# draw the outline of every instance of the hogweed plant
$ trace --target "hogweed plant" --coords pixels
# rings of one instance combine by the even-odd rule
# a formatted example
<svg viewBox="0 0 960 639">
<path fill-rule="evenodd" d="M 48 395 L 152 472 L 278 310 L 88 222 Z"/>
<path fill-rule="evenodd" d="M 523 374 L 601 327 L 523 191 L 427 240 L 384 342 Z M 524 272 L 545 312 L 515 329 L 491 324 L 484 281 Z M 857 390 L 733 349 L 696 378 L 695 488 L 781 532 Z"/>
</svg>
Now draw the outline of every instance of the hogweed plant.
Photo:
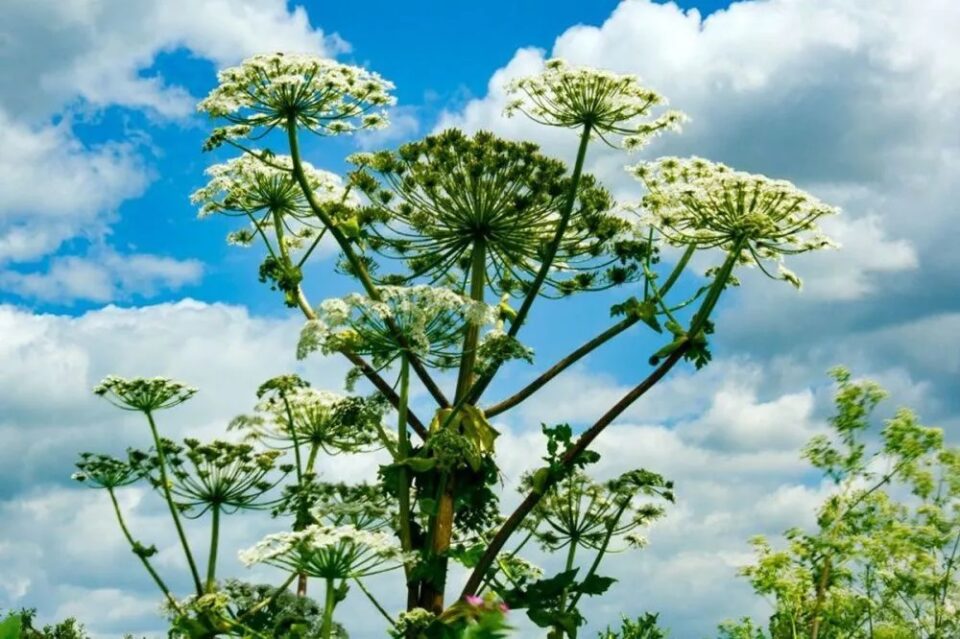
<svg viewBox="0 0 960 639">
<path fill-rule="evenodd" d="M 387 150 L 352 155 L 346 178 L 315 168 L 301 156 L 303 135 L 333 136 L 385 126 L 393 85 L 372 72 L 324 59 L 281 53 L 257 56 L 219 74 L 219 84 L 198 107 L 217 123 L 204 148 L 236 150 L 237 156 L 208 169 L 209 183 L 192 194 L 201 216 L 239 217 L 243 224 L 229 230 L 229 244 L 263 247 L 259 276 L 305 317 L 297 357 L 344 356 L 351 364 L 346 395 L 315 389 L 295 374 L 265 381 L 253 410 L 229 425 L 243 441 L 177 444 L 160 436 L 155 414 L 188 400 L 195 391 L 169 379 L 107 379 L 95 391 L 124 409 L 142 412 L 152 432 L 153 449 L 129 452 L 127 460 L 84 454 L 77 478 L 107 490 L 129 545 L 167 599 L 175 636 L 336 636 L 344 631 L 335 620 L 336 607 L 356 585 L 399 637 L 502 637 L 507 633 L 506 610 L 519 607 L 555 638 L 578 636 L 581 597 L 602 595 L 615 582 L 598 571 L 605 556 L 645 545 L 642 531 L 673 499 L 672 483 L 652 470 L 638 469 L 603 483 L 586 474 L 598 457 L 590 445 L 608 426 L 683 360 L 700 368 L 709 362 L 716 307 L 742 265 L 765 271 L 788 255 L 827 247 L 816 222 L 837 211 L 785 182 L 740 173 L 705 160 L 668 158 L 628 168 L 638 179 L 635 201 L 618 204 L 597 178 L 584 172 L 591 142 L 633 150 L 680 126 L 685 116 L 663 108 L 667 100 L 634 77 L 549 60 L 541 74 L 512 82 L 507 113 L 571 131 L 578 141 L 571 169 L 530 142 L 507 141 L 485 131 L 469 135 L 452 128 Z M 653 366 L 629 392 L 578 434 L 568 425 L 544 425 L 547 455 L 522 483 L 523 498 L 512 512 L 501 514 L 496 489 L 501 479 L 493 419 L 521 404 L 578 361 L 639 323 L 663 338 L 661 347 L 639 359 Z M 534 360 L 522 331 L 535 307 L 547 309 L 551 299 L 622 289 L 623 299 L 609 310 L 616 321 L 505 397 L 492 400 L 484 395 L 503 367 Z M 115 492 L 142 480 L 166 502 L 195 590 L 186 601 L 177 597 L 151 561 L 156 549 L 137 540 L 123 517 Z M 218 579 L 219 518 L 247 510 L 266 510 L 285 528 L 240 555 L 244 563 L 271 565 L 285 575 L 274 589 Z M 323 241 L 337 250 L 335 272 L 356 284 L 356 291 L 317 303 L 310 299 L 306 267 Z M 369 483 L 355 486 L 322 482 L 326 457 L 377 452 L 388 459 Z M 389 611 L 363 582 L 381 572 L 394 575 L 406 609 Z M 183 520 L 210 521 L 209 557 L 203 579 Z M 562 571 L 548 576 L 520 554 L 530 541 L 566 557 Z M 713 264 L 690 295 L 677 285 L 698 253 Z M 450 561 L 468 570 L 461 592 L 450 597 Z M 418 415 L 410 404 L 415 392 L 435 403 L 431 415 Z M 322 587 L 323 605 L 307 599 L 313 581 Z M 652 626 L 649 619 L 624 624 L 635 635 Z M 353 389 L 363 381 L 373 394 L 357 395 Z M 799 283 L 787 270 L 772 276 Z"/>
</svg>

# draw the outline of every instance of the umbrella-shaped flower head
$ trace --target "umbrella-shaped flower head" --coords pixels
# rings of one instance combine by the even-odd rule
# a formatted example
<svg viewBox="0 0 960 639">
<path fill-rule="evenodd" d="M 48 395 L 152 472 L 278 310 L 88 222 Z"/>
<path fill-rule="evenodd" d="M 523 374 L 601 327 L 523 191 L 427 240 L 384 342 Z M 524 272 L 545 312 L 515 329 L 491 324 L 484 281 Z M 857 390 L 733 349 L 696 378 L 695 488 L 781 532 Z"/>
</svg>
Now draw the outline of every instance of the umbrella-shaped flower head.
<svg viewBox="0 0 960 639">
<path fill-rule="evenodd" d="M 665 130 L 678 129 L 686 117 L 678 111 L 667 111 L 655 117 L 651 114 L 655 108 L 666 104 L 665 97 L 642 85 L 637 77 L 588 67 L 571 66 L 561 59 L 550 59 L 540 74 L 514 80 L 508 87 L 508 92 L 516 97 L 505 107 L 508 116 L 519 112 L 542 124 L 567 128 L 589 128 L 603 139 L 605 134 L 622 134 L 624 147 L 633 150 L 642 147 L 654 136 Z"/>
<path fill-rule="evenodd" d="M 200 205 L 199 217 L 204 217 L 216 213 L 234 216 L 243 216 L 267 212 L 275 212 L 300 219 L 313 218 L 314 214 L 293 174 L 293 164 L 290 156 L 265 154 L 253 152 L 210 167 L 205 171 L 210 179 L 207 185 L 191 194 L 191 202 Z M 303 166 L 305 175 L 316 201 L 322 205 L 340 205 L 355 208 L 357 200 L 351 197 L 343 186 L 341 178 L 336 174 L 318 169 L 304 161 Z"/>
<path fill-rule="evenodd" d="M 376 366 L 384 366 L 404 353 L 415 355 L 429 365 L 444 367 L 457 364 L 465 327 L 469 324 L 482 326 L 496 324 L 500 315 L 496 307 L 472 300 L 449 289 L 418 285 L 405 287 L 382 286 L 378 289 L 379 301 L 356 293 L 324 301 L 317 310 L 317 319 L 308 321 L 301 334 L 298 356 L 302 357 L 319 348 L 325 355 L 346 348 L 356 353 L 371 356 Z"/>
<path fill-rule="evenodd" d="M 415 560 L 414 554 L 403 552 L 390 533 L 362 530 L 353 526 L 337 526 L 311 525 L 300 531 L 275 533 L 266 537 L 251 548 L 240 552 L 240 561 L 249 566 L 258 563 L 264 563 L 287 570 L 304 574 L 310 577 L 334 580 L 360 578 L 392 570 Z"/>
<path fill-rule="evenodd" d="M 216 129 L 207 142 L 207 148 L 213 148 L 228 140 L 244 137 L 261 137 L 275 127 L 284 127 L 291 121 L 317 134 L 336 135 L 362 129 L 376 129 L 386 126 L 387 118 L 384 108 L 396 102 L 390 93 L 394 86 L 378 75 L 355 66 L 342 64 L 330 59 L 308 54 L 273 53 L 252 56 L 238 66 L 225 69 L 218 73 L 218 85 L 198 106 L 198 110 L 213 117 L 226 119 L 230 125 Z"/>
<path fill-rule="evenodd" d="M 561 212 L 568 198 L 572 183 L 564 164 L 541 154 L 535 144 L 506 141 L 482 130 L 471 137 L 454 128 L 402 146 L 396 151 L 353 155 L 351 161 L 359 168 L 350 175 L 352 184 L 370 199 L 361 216 L 371 230 L 370 245 L 384 256 L 403 260 L 411 271 L 405 278 L 424 277 L 433 283 L 460 280 L 462 288 L 477 248 L 482 249 L 486 282 L 497 293 L 524 293 L 542 265 L 545 247 L 554 241 Z M 633 236 L 631 226 L 612 213 L 613 200 L 592 176 L 584 175 L 579 181 L 570 221 L 559 246 L 545 289 L 564 294 L 579 290 L 603 288 L 630 280 L 637 272 L 636 261 L 645 257 L 647 245 Z"/>
<path fill-rule="evenodd" d="M 379 448 L 379 427 L 388 406 L 380 395 L 369 398 L 346 396 L 334 392 L 315 389 L 305 386 L 295 386 L 284 392 L 263 392 L 253 415 L 245 415 L 235 419 L 229 427 L 246 430 L 248 439 L 259 441 L 279 449 L 287 449 L 297 445 L 308 445 L 332 455 L 341 452 L 357 452 Z"/>
<path fill-rule="evenodd" d="M 198 518 L 212 508 L 229 513 L 242 509 L 264 509 L 275 503 L 264 496 L 293 468 L 283 465 L 275 475 L 279 451 L 256 452 L 251 445 L 216 440 L 206 444 L 188 437 L 182 446 L 161 438 L 164 458 L 171 468 L 170 489 L 183 512 L 192 518 Z M 142 476 L 148 477 L 155 487 L 162 489 L 161 461 L 160 456 L 133 450 L 131 454 L 132 464 Z"/>
<path fill-rule="evenodd" d="M 110 490 L 135 483 L 142 477 L 131 464 L 107 455 L 85 452 L 80 454 L 80 461 L 75 464 L 79 470 L 72 475 L 73 479 L 93 488 L 102 488 Z"/>
<path fill-rule="evenodd" d="M 110 374 L 94 387 L 94 393 L 120 408 L 126 410 L 148 412 L 174 407 L 190 399 L 198 390 L 182 383 L 165 377 L 145 378 L 124 378 Z"/>
<path fill-rule="evenodd" d="M 596 482 L 580 471 L 576 471 L 554 486 L 536 506 L 533 519 L 527 524 L 534 536 L 545 549 L 555 551 L 572 544 L 595 549 L 605 548 L 609 538 L 621 538 L 627 545 L 638 547 L 643 545 L 642 538 L 635 533 L 637 529 L 662 516 L 663 508 L 656 504 L 643 500 L 643 496 L 673 500 L 672 483 L 659 475 L 642 469 L 626 472 L 614 480 L 603 483 Z M 528 477 L 525 483 L 529 484 L 533 479 Z"/>
<path fill-rule="evenodd" d="M 835 245 L 817 228 L 818 220 L 838 213 L 836 208 L 825 204 L 789 182 L 732 170 L 727 166 L 698 158 L 684 159 L 668 157 L 630 167 L 631 172 L 646 185 L 648 192 L 639 205 L 644 214 L 644 221 L 655 228 L 671 245 L 739 251 L 741 263 L 757 265 L 767 275 L 800 286 L 800 279 L 781 265 L 783 256 L 808 252 Z M 780 269 L 777 275 L 771 274 L 764 262 L 775 262 Z"/>
</svg>

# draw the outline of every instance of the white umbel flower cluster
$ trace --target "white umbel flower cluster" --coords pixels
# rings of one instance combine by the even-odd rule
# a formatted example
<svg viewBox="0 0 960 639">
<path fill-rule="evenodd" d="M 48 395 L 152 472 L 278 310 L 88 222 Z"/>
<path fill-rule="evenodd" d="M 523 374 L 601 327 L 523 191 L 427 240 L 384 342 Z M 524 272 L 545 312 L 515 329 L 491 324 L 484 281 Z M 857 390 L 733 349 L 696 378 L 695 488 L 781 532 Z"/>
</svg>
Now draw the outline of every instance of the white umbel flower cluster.
<svg viewBox="0 0 960 639">
<path fill-rule="evenodd" d="M 274 127 L 286 127 L 291 121 L 317 134 L 336 135 L 363 129 L 384 128 L 388 122 L 384 107 L 394 104 L 396 100 L 389 94 L 394 85 L 376 74 L 358 67 L 307 54 L 274 53 L 257 55 L 247 59 L 241 65 L 222 70 L 218 75 L 219 84 L 197 107 L 211 116 L 228 120 L 232 125 L 216 129 L 206 145 L 210 149 L 235 138 L 259 136 Z"/>
<path fill-rule="evenodd" d="M 546 61 L 545 70 L 537 75 L 517 79 L 508 85 L 508 93 L 517 96 L 508 103 L 504 113 L 509 116 L 519 112 L 542 124 L 571 128 L 589 127 L 601 137 L 608 133 L 624 135 L 623 146 L 630 151 L 641 148 L 654 136 L 666 130 L 678 130 L 687 117 L 678 111 L 667 111 L 651 119 L 651 112 L 654 107 L 666 104 L 666 99 L 656 92 L 643 86 L 637 77 L 588 67 L 572 67 L 560 58 Z"/>
<path fill-rule="evenodd" d="M 317 308 L 317 319 L 308 321 L 302 332 L 297 356 L 303 359 L 309 352 L 320 349 L 325 355 L 347 348 L 359 354 L 371 355 L 378 366 L 393 360 L 403 352 L 409 352 L 436 366 L 452 365 L 459 354 L 456 349 L 463 337 L 465 325 L 495 325 L 499 318 L 499 311 L 497 307 L 473 300 L 446 288 L 417 285 L 413 286 L 385 286 L 378 288 L 380 301 L 358 294 L 326 300 Z"/>
<path fill-rule="evenodd" d="M 377 447 L 382 429 L 377 428 L 383 413 L 375 404 L 357 397 L 349 397 L 330 391 L 304 387 L 294 389 L 281 397 L 269 396 L 260 401 L 255 408 L 258 417 L 234 421 L 238 426 L 247 428 L 249 438 L 267 442 L 280 448 L 294 447 L 294 442 L 305 443 L 318 448 L 329 454 L 367 450 Z"/>
<path fill-rule="evenodd" d="M 239 553 L 239 560 L 247 566 L 264 563 L 295 572 L 301 572 L 311 577 L 327 579 L 341 579 L 360 578 L 398 568 L 407 563 L 415 561 L 415 554 L 403 552 L 395 542 L 393 536 L 386 532 L 362 530 L 353 526 L 334 526 L 312 525 L 300 531 L 279 533 L 268 535 L 252 547 Z"/>
<path fill-rule="evenodd" d="M 242 214 L 269 211 L 297 217 L 312 217 L 312 212 L 302 190 L 294 176 L 292 159 L 285 155 L 261 156 L 255 151 L 227 161 L 211 166 L 205 172 L 210 178 L 208 184 L 191 195 L 191 203 L 201 206 L 197 217 L 206 217 L 215 213 Z M 359 206 L 359 200 L 345 189 L 339 175 L 319 169 L 303 161 L 304 173 L 316 200 L 321 204 L 342 204 L 349 207 Z"/>
<path fill-rule="evenodd" d="M 808 252 L 837 245 L 819 231 L 818 219 L 839 213 L 837 208 L 825 204 L 787 181 L 736 171 L 722 164 L 694 157 L 687 159 L 667 157 L 627 168 L 636 178 L 646 185 L 648 192 L 639 205 L 645 223 L 656 228 L 668 243 L 679 246 L 694 245 L 703 249 L 718 248 L 729 251 L 739 247 L 742 263 L 756 265 L 768 276 L 786 281 L 799 288 L 802 281 L 782 265 L 783 256 Z M 779 272 L 775 275 L 770 273 L 764 262 L 776 262 Z"/>
<path fill-rule="evenodd" d="M 169 408 L 189 400 L 198 390 L 180 382 L 165 377 L 143 378 L 124 378 L 108 374 L 92 391 L 97 395 L 103 397 L 119 408 L 127 410 L 146 412 Z"/>
</svg>

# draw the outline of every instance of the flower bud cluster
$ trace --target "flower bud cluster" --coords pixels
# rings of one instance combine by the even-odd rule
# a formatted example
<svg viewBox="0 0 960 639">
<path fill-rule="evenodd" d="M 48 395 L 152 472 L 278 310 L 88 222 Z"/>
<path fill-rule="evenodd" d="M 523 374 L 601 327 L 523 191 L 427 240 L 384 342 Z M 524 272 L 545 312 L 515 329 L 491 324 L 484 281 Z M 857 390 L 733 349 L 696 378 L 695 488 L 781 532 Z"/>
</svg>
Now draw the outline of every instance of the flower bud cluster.
<svg viewBox="0 0 960 639">
<path fill-rule="evenodd" d="M 80 454 L 80 461 L 75 464 L 78 470 L 70 477 L 76 481 L 84 483 L 93 488 L 113 489 L 135 483 L 141 476 L 131 464 L 107 455 L 85 452 Z"/>
</svg>

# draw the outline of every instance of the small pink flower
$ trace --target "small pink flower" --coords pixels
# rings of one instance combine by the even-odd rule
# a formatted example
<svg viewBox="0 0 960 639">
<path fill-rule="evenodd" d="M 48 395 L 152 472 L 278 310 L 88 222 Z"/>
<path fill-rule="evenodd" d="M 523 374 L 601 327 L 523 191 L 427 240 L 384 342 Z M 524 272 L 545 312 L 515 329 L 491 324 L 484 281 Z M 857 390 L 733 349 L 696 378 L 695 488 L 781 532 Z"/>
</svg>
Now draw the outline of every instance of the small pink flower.
<svg viewBox="0 0 960 639">
<path fill-rule="evenodd" d="M 505 614 L 509 612 L 509 608 L 505 603 L 501 602 L 498 605 L 498 607 L 501 612 L 501 613 Z"/>
<path fill-rule="evenodd" d="M 483 600 L 481 597 L 474 595 L 469 595 L 465 597 L 465 601 L 469 604 L 473 606 L 479 606 L 483 604 Z"/>
</svg>

